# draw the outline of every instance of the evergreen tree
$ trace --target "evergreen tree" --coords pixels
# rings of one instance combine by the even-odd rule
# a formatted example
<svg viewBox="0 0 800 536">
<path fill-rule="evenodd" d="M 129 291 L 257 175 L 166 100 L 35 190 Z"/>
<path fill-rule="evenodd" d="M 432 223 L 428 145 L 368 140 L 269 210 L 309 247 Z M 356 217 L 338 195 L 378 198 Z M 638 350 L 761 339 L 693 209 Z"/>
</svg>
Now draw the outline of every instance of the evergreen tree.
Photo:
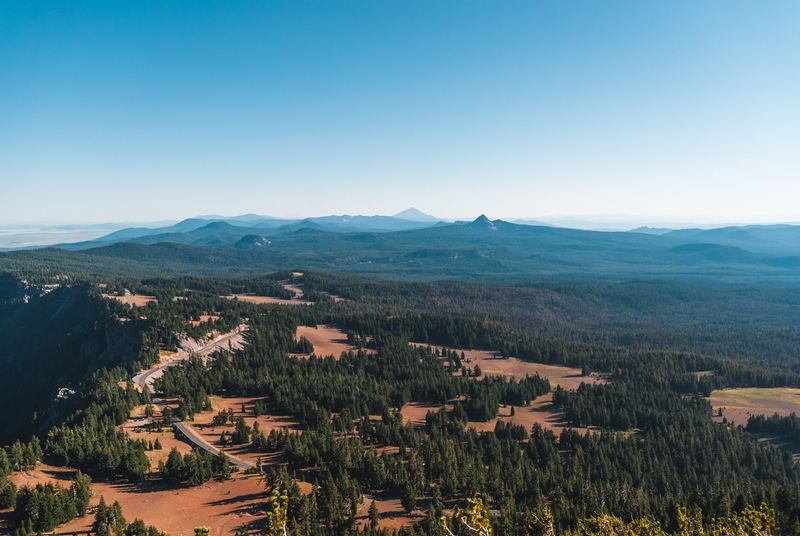
<svg viewBox="0 0 800 536">
<path fill-rule="evenodd" d="M 378 528 L 381 517 L 374 499 L 372 500 L 368 511 L 369 527 L 374 530 Z"/>
<path fill-rule="evenodd" d="M 71 491 L 75 501 L 76 510 L 79 517 L 85 516 L 92 495 L 91 484 L 91 480 L 89 476 L 83 474 L 78 470 L 75 475 L 73 483 L 71 487 Z"/>
</svg>

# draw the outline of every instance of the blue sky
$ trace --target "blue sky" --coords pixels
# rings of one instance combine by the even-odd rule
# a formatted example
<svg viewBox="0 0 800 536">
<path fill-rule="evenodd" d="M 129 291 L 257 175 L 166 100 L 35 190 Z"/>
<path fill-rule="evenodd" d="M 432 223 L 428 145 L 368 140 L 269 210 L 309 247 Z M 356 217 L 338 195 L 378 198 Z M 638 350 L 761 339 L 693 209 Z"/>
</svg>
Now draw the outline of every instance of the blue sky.
<svg viewBox="0 0 800 536">
<path fill-rule="evenodd" d="M 314 2 L 0 2 L 0 223 L 31 221 L 147 221 L 213 213 L 230 215 L 250 212 L 280 216 L 340 214 L 391 214 L 412 206 L 441 217 L 538 217 L 551 214 L 618 215 L 710 221 L 800 221 L 800 2 L 616 2 L 368 1 Z"/>
</svg>

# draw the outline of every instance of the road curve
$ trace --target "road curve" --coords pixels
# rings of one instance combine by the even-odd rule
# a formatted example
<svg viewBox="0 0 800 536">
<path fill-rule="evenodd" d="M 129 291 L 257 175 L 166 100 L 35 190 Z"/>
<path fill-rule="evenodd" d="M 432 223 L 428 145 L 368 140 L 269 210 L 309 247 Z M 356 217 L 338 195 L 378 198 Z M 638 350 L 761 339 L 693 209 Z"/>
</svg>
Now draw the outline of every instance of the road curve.
<svg viewBox="0 0 800 536">
<path fill-rule="evenodd" d="M 196 446 L 214 455 L 219 456 L 223 453 L 221 450 L 213 446 L 209 443 L 192 427 L 180 421 L 174 421 L 173 425 L 178 430 L 192 443 Z M 226 453 L 229 459 L 229 463 L 245 470 L 255 468 L 255 464 L 251 463 L 229 455 Z"/>
<path fill-rule="evenodd" d="M 241 334 L 247 329 L 245 325 L 241 325 L 234 330 L 221 336 L 198 348 L 190 351 L 179 349 L 178 358 L 171 362 L 162 365 L 158 364 L 151 368 L 140 372 L 133 376 L 132 381 L 137 384 L 143 389 L 147 388 L 151 394 L 155 393 L 153 386 L 154 380 L 162 374 L 164 369 L 178 364 L 188 359 L 194 354 L 207 356 L 224 343 Z"/>
<path fill-rule="evenodd" d="M 246 328 L 240 326 L 235 330 L 218 338 L 206 345 L 191 352 L 181 351 L 186 354 L 182 358 L 161 366 L 157 365 L 133 376 L 132 380 L 143 389 L 147 389 L 152 394 L 156 394 L 153 385 L 154 380 L 162 374 L 165 368 L 175 365 L 187 359 L 193 354 L 209 354 L 222 343 L 226 342 L 240 333 Z M 209 443 L 192 427 L 174 418 L 173 426 L 182 433 L 187 440 L 197 447 L 218 456 L 223 452 Z M 245 470 L 255 468 L 254 464 L 226 454 L 231 464 Z M 166 406 L 160 398 L 153 398 L 151 402 L 163 412 Z"/>
</svg>

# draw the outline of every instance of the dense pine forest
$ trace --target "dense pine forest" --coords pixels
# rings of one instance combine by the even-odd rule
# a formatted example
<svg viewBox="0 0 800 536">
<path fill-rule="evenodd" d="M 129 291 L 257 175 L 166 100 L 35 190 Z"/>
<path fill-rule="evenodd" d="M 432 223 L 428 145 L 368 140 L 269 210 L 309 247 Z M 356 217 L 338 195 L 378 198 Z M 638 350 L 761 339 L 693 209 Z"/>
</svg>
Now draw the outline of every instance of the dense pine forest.
<svg viewBox="0 0 800 536">
<path fill-rule="evenodd" d="M 366 495 L 377 492 L 399 497 L 406 512 L 423 510 L 424 516 L 401 531 L 407 534 L 466 533 L 454 508 L 478 498 L 493 534 L 599 533 L 588 528 L 600 518 L 673 532 L 686 528 L 688 511 L 707 529 L 759 510 L 774 515 L 775 530 L 788 535 L 800 530 L 800 468 L 789 453 L 759 440 L 760 432 L 800 441 L 798 417 L 759 416 L 738 424 L 714 422 L 708 397 L 715 390 L 740 387 L 800 387 L 800 293 L 791 289 L 712 287 L 665 281 L 608 284 L 516 286 L 393 282 L 319 272 L 280 272 L 266 276 L 227 278 L 189 276 L 144 278 L 73 274 L 22 279 L 22 274 L 0 275 L 0 360 L 5 366 L 0 393 L 4 405 L 0 459 L 0 504 L 13 512 L 11 524 L 18 533 L 46 532 L 86 512 L 91 482 L 157 483 L 178 489 L 229 478 L 233 469 L 227 458 L 199 450 L 183 455 L 174 449 L 154 472 L 146 455 L 158 446 L 132 438 L 120 428 L 138 406 L 152 411 L 153 395 L 132 383 L 133 375 L 158 363 L 160 352 L 175 350 L 183 340 L 247 326 L 247 342 L 241 350 L 216 349 L 208 358 L 194 356 L 168 369 L 154 382 L 155 396 L 174 405 L 148 427 L 170 430 L 174 419 L 191 424 L 199 413 L 212 411 L 211 396 L 258 398 L 254 412 L 291 417 L 300 430 L 274 429 L 266 433 L 230 413 L 218 412 L 213 421 L 235 429 L 221 440 L 228 445 L 245 445 L 281 461 L 258 468 L 267 474 L 263 510 L 284 517 L 287 534 L 346 534 L 356 529 L 355 516 Z M 513 377 L 486 374 L 464 359 L 464 350 L 487 350 L 501 359 L 573 367 L 605 381 L 567 390 L 536 374 Z M 478 432 L 476 425 L 494 422 L 500 413 L 528 407 L 549 395 L 562 425 L 559 433 L 538 424 L 526 427 L 498 420 L 493 428 Z M 10 476 L 36 466 L 37 461 L 79 470 L 71 484 L 16 488 Z M 336 356 L 318 355 L 312 343 L 296 336 L 298 326 L 336 325 L 354 349 Z M 158 531 L 141 520 L 125 525 L 121 506 L 93 507 L 98 533 L 152 534 Z M 289 281 L 303 288 L 308 305 L 258 304 L 225 296 L 245 294 L 288 300 L 294 294 L 280 283 Z M 419 426 L 408 422 L 400 411 L 413 402 L 434 407 Z M 143 306 L 128 307 L 124 291 L 156 298 Z M 377 512 L 370 511 L 372 533 L 380 533 Z M 286 501 L 268 498 L 274 488 Z"/>
</svg>

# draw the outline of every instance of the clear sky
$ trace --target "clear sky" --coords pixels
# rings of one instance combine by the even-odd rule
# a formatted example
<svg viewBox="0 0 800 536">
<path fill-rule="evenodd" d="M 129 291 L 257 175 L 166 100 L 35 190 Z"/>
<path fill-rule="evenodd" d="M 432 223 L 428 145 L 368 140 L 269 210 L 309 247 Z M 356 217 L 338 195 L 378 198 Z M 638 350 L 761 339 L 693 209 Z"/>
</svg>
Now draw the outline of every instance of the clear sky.
<svg viewBox="0 0 800 536">
<path fill-rule="evenodd" d="M 443 1 L 341 0 L 326 2 L 268 1 L 42 2 L 0 1 L 0 223 L 31 221 L 140 221 L 181 218 L 199 214 L 302 216 L 334 214 L 391 214 L 412 206 L 441 217 L 534 217 L 552 214 L 615 214 L 731 221 L 800 221 L 800 2 L 792 1 Z"/>
</svg>

